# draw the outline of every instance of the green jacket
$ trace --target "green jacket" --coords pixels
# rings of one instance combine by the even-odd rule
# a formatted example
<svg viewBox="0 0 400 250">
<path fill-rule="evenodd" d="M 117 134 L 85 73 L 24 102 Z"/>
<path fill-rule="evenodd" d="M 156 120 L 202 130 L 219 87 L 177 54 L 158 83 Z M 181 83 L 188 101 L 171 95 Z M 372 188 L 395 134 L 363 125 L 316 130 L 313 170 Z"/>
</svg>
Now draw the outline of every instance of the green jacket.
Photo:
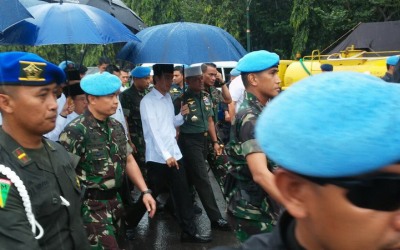
<svg viewBox="0 0 400 250">
<path fill-rule="evenodd" d="M 185 133 L 200 133 L 208 131 L 208 117 L 215 115 L 212 108 L 212 103 L 208 93 L 203 91 L 200 93 L 195 93 L 189 89 L 188 89 L 182 97 L 176 99 L 174 103 L 175 107 L 175 113 L 179 112 L 180 108 L 181 102 L 184 104 L 188 104 L 189 110 L 189 114 L 186 115 L 184 123 L 180 127 L 180 132 Z"/>
<path fill-rule="evenodd" d="M 0 173 L 1 192 L 2 196 L 0 211 L 0 249 L 51 249 L 58 250 L 62 245 L 67 249 L 89 249 L 86 233 L 83 226 L 80 213 L 81 204 L 80 199 L 80 187 L 74 169 L 76 163 L 61 145 L 43 138 L 44 148 L 37 152 L 44 152 L 42 161 L 50 164 L 40 164 L 33 159 L 26 149 L 22 148 L 17 142 L 0 128 L 0 163 L 12 169 L 22 180 L 29 194 L 34 216 L 44 230 L 44 235 L 40 240 L 35 239 L 26 215 L 22 200 L 14 184 L 4 175 Z M 70 206 L 61 205 L 61 196 L 70 202 Z"/>
</svg>

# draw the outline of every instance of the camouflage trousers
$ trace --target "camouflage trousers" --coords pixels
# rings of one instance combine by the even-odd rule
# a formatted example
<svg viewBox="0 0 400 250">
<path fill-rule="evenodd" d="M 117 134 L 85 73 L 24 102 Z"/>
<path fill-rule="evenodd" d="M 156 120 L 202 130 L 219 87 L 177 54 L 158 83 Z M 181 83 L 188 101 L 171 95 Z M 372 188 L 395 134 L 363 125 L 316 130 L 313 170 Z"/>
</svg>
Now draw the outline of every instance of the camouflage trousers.
<svg viewBox="0 0 400 250">
<path fill-rule="evenodd" d="M 229 162 L 228 157 L 224 149 L 221 155 L 217 156 L 215 153 L 212 143 L 208 143 L 207 161 L 208 163 L 210 168 L 214 175 L 222 191 L 223 189 L 224 183 L 227 172 L 229 166 Z"/>
<path fill-rule="evenodd" d="M 83 201 L 82 208 L 83 223 L 86 230 L 91 249 L 93 250 L 114 249 L 119 249 L 118 242 L 117 240 L 121 231 L 121 223 L 124 211 L 120 198 L 119 197 L 111 200 L 92 200 L 88 199 Z"/>
</svg>

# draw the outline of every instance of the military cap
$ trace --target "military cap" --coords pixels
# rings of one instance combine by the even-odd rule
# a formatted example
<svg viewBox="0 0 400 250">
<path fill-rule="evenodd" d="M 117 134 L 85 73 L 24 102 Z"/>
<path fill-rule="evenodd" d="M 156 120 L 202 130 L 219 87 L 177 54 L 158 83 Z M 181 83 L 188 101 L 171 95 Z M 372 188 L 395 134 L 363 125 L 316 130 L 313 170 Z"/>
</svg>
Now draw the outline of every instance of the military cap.
<svg viewBox="0 0 400 250">
<path fill-rule="evenodd" d="M 149 67 L 138 66 L 136 67 L 131 71 L 131 75 L 136 78 L 144 78 L 150 76 L 151 70 L 151 68 Z"/>
<path fill-rule="evenodd" d="M 80 84 L 81 87 L 84 92 L 90 95 L 97 96 L 104 96 L 112 94 L 116 92 L 120 89 L 121 85 L 121 83 L 120 79 L 116 76 L 107 72 L 102 72 L 104 73 L 98 73 L 85 76 L 81 81 Z"/>
<path fill-rule="evenodd" d="M 386 63 L 389 65 L 395 66 L 399 61 L 400 57 L 398 56 L 391 56 L 387 58 Z"/>
<path fill-rule="evenodd" d="M 324 71 L 328 72 L 333 71 L 333 66 L 330 64 L 322 64 L 320 67 L 322 71 Z"/>
<path fill-rule="evenodd" d="M 240 75 L 240 71 L 239 71 L 235 68 L 234 68 L 230 71 L 230 75 L 233 76 L 239 76 Z"/>
<path fill-rule="evenodd" d="M 201 76 L 202 74 L 201 66 L 191 66 L 193 67 L 189 67 L 184 69 L 185 74 L 185 78 L 186 77 Z"/>
<path fill-rule="evenodd" d="M 154 75 L 159 76 L 163 75 L 161 74 L 164 73 L 173 73 L 174 69 L 174 65 L 172 64 L 154 64 L 153 67 Z"/>
<path fill-rule="evenodd" d="M 241 72 L 247 73 L 254 72 L 259 72 L 273 67 L 277 67 L 279 64 L 279 57 L 276 53 L 272 53 L 264 50 L 262 50 L 258 51 L 250 52 L 240 59 L 236 67 L 237 70 Z"/>
<path fill-rule="evenodd" d="M 4 52 L 0 54 L 0 84 L 5 85 L 40 86 L 55 83 L 60 84 L 65 81 L 65 73 L 55 65 L 32 53 L 22 52 Z"/>
<path fill-rule="evenodd" d="M 400 112 L 400 85 L 394 84 L 389 84 L 374 76 L 353 72 L 333 72 L 328 74 L 319 74 L 302 80 L 286 90 L 267 105 L 258 119 L 256 126 L 256 138 L 266 155 L 285 169 L 304 175 L 318 177 L 340 177 L 360 175 L 376 171 L 400 160 Z"/>
</svg>

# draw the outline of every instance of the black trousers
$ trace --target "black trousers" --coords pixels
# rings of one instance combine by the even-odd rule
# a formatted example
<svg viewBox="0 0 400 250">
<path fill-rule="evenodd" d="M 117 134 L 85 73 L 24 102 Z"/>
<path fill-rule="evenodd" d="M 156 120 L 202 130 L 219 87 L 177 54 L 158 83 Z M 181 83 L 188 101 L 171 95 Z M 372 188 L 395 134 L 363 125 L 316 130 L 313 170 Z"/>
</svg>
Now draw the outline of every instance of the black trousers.
<svg viewBox="0 0 400 250">
<path fill-rule="evenodd" d="M 204 133 L 189 134 L 187 133 L 182 133 L 179 135 L 178 144 L 183 155 L 183 160 L 184 164 L 190 184 L 194 185 L 197 192 L 205 210 L 208 216 L 211 221 L 215 221 L 223 217 L 222 216 L 218 208 L 215 198 L 208 175 L 207 169 L 205 161 L 207 150 L 207 135 Z"/>
<path fill-rule="evenodd" d="M 185 169 L 181 163 L 179 170 L 174 167 L 170 168 L 166 164 L 162 164 L 154 162 L 146 162 L 148 182 L 148 187 L 153 191 L 152 195 L 155 198 L 167 188 L 169 189 L 178 219 L 182 230 L 192 235 L 196 233 L 196 227 L 194 223 L 194 215 L 193 206 L 188 188 L 187 179 Z M 135 226 L 139 223 L 146 211 L 146 209 L 142 201 L 142 197 L 140 199 L 126 216 L 127 221 L 130 226 Z"/>
</svg>

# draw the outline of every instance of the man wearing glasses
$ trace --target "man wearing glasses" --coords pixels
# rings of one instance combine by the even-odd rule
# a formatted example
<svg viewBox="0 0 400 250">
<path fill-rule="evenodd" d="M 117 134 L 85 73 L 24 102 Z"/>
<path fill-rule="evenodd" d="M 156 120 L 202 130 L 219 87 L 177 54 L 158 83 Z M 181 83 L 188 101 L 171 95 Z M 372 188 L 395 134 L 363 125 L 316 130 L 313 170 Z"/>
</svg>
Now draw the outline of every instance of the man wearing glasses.
<svg viewBox="0 0 400 250">
<path fill-rule="evenodd" d="M 265 153 L 282 167 L 275 172 L 275 183 L 282 196 L 282 202 L 286 209 L 280 219 L 278 227 L 270 234 L 255 235 L 242 245 L 242 249 L 400 249 L 400 129 L 399 102 L 400 89 L 398 85 L 388 84 L 373 76 L 351 72 L 335 72 L 328 74 L 322 74 L 305 79 L 290 88 L 271 102 L 263 112 L 256 125 L 256 137 Z"/>
</svg>

